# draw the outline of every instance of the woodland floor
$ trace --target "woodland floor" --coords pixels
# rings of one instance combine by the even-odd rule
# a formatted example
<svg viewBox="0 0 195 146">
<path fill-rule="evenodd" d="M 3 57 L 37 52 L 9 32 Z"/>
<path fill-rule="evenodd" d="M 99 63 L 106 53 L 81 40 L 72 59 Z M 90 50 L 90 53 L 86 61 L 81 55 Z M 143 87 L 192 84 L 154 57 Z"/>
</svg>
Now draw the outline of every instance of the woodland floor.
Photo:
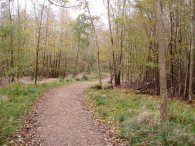
<svg viewBox="0 0 195 146">
<path fill-rule="evenodd" d="M 48 91 L 43 94 L 41 101 L 37 104 L 35 109 L 29 113 L 26 118 L 26 122 L 24 122 L 23 127 L 11 142 L 13 145 L 16 144 L 34 145 L 53 146 L 66 146 L 64 145 L 71 146 L 104 146 L 111 145 L 106 138 L 105 134 L 107 129 L 93 118 L 93 114 L 86 108 L 82 99 L 82 92 L 87 88 L 96 83 L 94 82 L 86 82 L 76 83 L 64 85 Z"/>
<path fill-rule="evenodd" d="M 22 121 L 21 127 L 12 138 L 8 140 L 8 144 L 12 146 L 19 145 L 25 145 L 32 146 L 36 145 L 49 146 L 112 146 L 127 145 L 138 144 L 140 141 L 155 142 L 151 145 L 157 145 L 164 142 L 164 134 L 169 134 L 168 140 L 173 140 L 173 143 L 181 143 L 182 140 L 187 141 L 194 144 L 194 110 L 193 106 L 170 100 L 169 103 L 169 115 L 170 119 L 165 123 L 159 124 L 158 119 L 159 115 L 156 111 L 160 103 L 159 98 L 148 95 L 136 95 L 133 90 L 120 89 L 108 90 L 86 89 L 98 83 L 96 81 L 84 81 L 80 82 L 70 83 L 49 90 L 43 93 L 34 105 L 32 109 L 28 112 Z M 86 92 L 82 95 L 85 90 Z"/>
</svg>

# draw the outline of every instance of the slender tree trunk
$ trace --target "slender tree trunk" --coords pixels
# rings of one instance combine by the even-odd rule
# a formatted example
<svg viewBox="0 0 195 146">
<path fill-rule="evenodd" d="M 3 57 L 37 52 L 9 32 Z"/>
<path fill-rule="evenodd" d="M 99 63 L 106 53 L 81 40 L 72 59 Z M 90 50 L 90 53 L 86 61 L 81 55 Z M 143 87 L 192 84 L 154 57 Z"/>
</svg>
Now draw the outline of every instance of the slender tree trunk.
<svg viewBox="0 0 195 146">
<path fill-rule="evenodd" d="M 89 7 L 88 2 L 85 0 L 85 2 L 88 14 L 89 14 L 92 27 L 94 35 L 95 43 L 95 45 L 97 49 L 97 62 L 98 68 L 99 80 L 99 84 L 102 85 L 102 78 L 101 74 L 100 59 L 100 49 L 98 40 L 98 36 L 97 35 L 95 26 L 93 20 Z"/>
<path fill-rule="evenodd" d="M 60 73 L 61 60 L 62 55 L 61 50 L 58 55 L 58 62 L 57 73 L 57 77 L 59 77 Z"/>
<path fill-rule="evenodd" d="M 115 81 L 117 82 L 115 84 L 118 86 L 122 85 L 121 84 L 121 75 L 123 63 L 122 64 L 123 58 L 123 40 L 124 30 L 124 26 L 125 25 L 121 24 L 120 33 L 120 50 L 119 63 L 119 67 L 117 73 L 117 77 Z M 126 0 L 123 1 L 122 16 L 124 20 L 125 9 L 126 5 Z"/>
<path fill-rule="evenodd" d="M 189 91 L 189 79 L 190 65 L 190 53 L 189 49 L 186 49 L 187 57 L 188 58 L 187 61 L 187 71 L 185 72 L 186 76 L 185 79 L 184 92 L 183 99 L 184 101 L 187 97 L 188 99 Z"/>
<path fill-rule="evenodd" d="M 77 69 L 79 57 L 80 47 L 80 41 L 79 39 L 77 52 L 75 65 L 74 78 L 77 74 Z"/>
<path fill-rule="evenodd" d="M 18 41 L 17 56 L 17 70 L 16 74 L 17 80 L 18 82 L 20 75 L 20 61 L 21 57 L 20 52 L 21 54 L 20 50 L 21 52 L 21 31 L 20 33 L 21 30 L 18 31 L 18 37 L 17 35 L 18 39 L 17 37 Z M 20 11 L 19 0 L 17 0 L 17 8 L 18 22 L 18 28 L 20 29 L 21 28 L 20 19 Z"/>
<path fill-rule="evenodd" d="M 195 0 L 191 0 L 191 10 L 192 8 L 191 13 L 192 17 L 191 24 L 191 40 L 190 55 L 190 67 L 189 82 L 189 92 L 188 96 L 189 94 L 188 98 L 189 102 L 192 102 L 193 93 L 192 89 L 193 79 L 193 73 L 194 57 L 194 53 L 195 39 L 194 34 L 195 34 L 194 30 L 195 32 Z"/>
<path fill-rule="evenodd" d="M 37 84 L 37 78 L 38 74 L 37 76 L 38 72 L 38 64 L 39 52 L 39 48 L 38 50 L 39 43 L 37 43 L 36 53 L 35 66 L 35 79 L 34 83 Z"/>
<path fill-rule="evenodd" d="M 117 73 L 116 68 L 116 62 L 115 55 L 114 46 L 114 42 L 112 30 L 111 22 L 111 18 L 110 14 L 111 16 L 110 11 L 110 0 L 107 0 L 107 10 L 108 20 L 109 28 L 110 38 L 112 49 L 112 73 L 113 71 L 114 75 L 111 75 L 111 82 L 113 80 L 113 76 L 115 77 Z M 116 86 L 116 81 L 115 84 Z"/>
<path fill-rule="evenodd" d="M 163 23 L 163 16 L 162 14 L 160 0 L 155 0 L 155 6 L 157 22 L 156 28 L 157 30 L 157 36 L 159 51 L 159 65 L 160 83 L 160 91 L 161 101 L 160 112 L 161 120 L 165 120 L 167 117 L 167 97 L 168 99 L 167 92 L 167 85 L 166 68 L 166 52 L 165 35 Z"/>
<path fill-rule="evenodd" d="M 174 66 L 173 62 L 174 58 L 173 51 L 173 43 L 174 37 L 173 39 L 174 28 L 174 24 L 173 19 L 174 15 L 173 10 L 172 3 L 171 1 L 169 5 L 170 13 L 170 30 L 171 36 L 170 36 L 171 38 L 169 43 L 169 47 L 170 61 L 170 85 L 171 93 L 173 93 L 174 83 Z"/>
<path fill-rule="evenodd" d="M 39 57 L 40 43 L 41 39 L 40 41 L 41 37 L 41 28 L 42 30 L 41 26 L 42 28 L 43 16 L 44 9 L 45 5 L 44 7 L 45 1 L 46 0 L 44 0 L 44 4 L 42 6 L 41 12 L 40 21 L 38 25 L 38 34 L 36 47 L 36 51 L 35 66 L 35 79 L 34 83 L 37 84 L 38 71 L 39 67 Z M 38 22 L 38 17 L 37 20 Z"/>
<path fill-rule="evenodd" d="M 14 38 L 13 30 L 11 30 L 10 40 L 10 44 L 9 48 L 10 52 L 10 67 L 12 68 L 13 71 L 14 68 L 14 54 L 13 39 L 14 39 L 13 36 Z M 14 24 L 13 23 L 11 11 L 11 0 L 9 0 L 9 13 L 10 25 Z M 11 76 L 11 80 L 9 81 L 14 82 L 15 78 L 14 75 L 15 77 L 14 73 L 15 75 L 14 70 L 13 72 L 12 70 Z"/>
<path fill-rule="evenodd" d="M 64 77 L 68 76 L 67 75 L 67 60 L 65 56 L 64 65 Z"/>
</svg>

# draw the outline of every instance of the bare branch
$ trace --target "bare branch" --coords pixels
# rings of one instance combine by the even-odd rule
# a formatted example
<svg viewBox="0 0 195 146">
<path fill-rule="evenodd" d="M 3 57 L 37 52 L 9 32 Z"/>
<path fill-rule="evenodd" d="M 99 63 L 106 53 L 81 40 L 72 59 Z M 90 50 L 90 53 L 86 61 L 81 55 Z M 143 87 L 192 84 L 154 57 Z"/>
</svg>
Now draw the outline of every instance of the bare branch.
<svg viewBox="0 0 195 146">
<path fill-rule="evenodd" d="M 58 4 L 52 1 L 53 0 L 48 0 L 48 2 L 55 6 L 65 8 L 75 8 L 77 6 L 66 6 L 66 3 L 68 2 L 64 2 L 64 4 Z"/>
</svg>

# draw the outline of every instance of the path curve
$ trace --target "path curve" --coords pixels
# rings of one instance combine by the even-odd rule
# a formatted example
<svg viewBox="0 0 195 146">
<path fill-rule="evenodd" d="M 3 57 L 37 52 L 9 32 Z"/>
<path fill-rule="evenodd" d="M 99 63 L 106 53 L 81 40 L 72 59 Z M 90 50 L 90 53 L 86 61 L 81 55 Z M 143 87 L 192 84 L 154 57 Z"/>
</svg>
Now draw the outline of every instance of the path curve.
<svg viewBox="0 0 195 146">
<path fill-rule="evenodd" d="M 37 117 L 37 121 L 40 126 L 38 129 L 38 134 L 43 141 L 43 146 L 104 146 L 111 145 L 106 142 L 105 137 L 101 130 L 101 126 L 93 119 L 91 112 L 87 111 L 85 106 L 82 100 L 82 92 L 87 88 L 94 84 L 94 82 L 82 82 L 76 83 L 66 85 L 50 90 L 43 95 L 44 102 L 42 102 L 38 109 Z"/>
</svg>

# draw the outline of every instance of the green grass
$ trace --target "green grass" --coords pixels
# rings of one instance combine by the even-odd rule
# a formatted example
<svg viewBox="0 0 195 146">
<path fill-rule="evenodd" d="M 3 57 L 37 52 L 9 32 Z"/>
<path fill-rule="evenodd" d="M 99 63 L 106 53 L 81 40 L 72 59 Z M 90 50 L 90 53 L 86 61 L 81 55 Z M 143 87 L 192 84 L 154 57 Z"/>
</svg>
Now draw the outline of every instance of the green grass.
<svg viewBox="0 0 195 146">
<path fill-rule="evenodd" d="M 7 86 L 0 88 L 0 96 L 5 96 L 9 97 L 7 102 L 0 99 L 0 144 L 1 146 L 4 142 L 5 144 L 6 139 L 14 134 L 19 125 L 19 121 L 21 118 L 25 113 L 32 105 L 32 104 L 43 91 L 48 89 L 62 85 L 66 83 L 72 82 L 76 82 L 75 81 L 74 79 L 59 79 L 59 80 L 48 82 L 50 83 L 45 83 L 38 85 L 28 84 L 30 85 L 24 85 L 17 83 L 11 84 Z"/>
<path fill-rule="evenodd" d="M 159 107 L 160 103 L 160 99 L 157 97 L 153 97 L 149 95 L 138 95 L 134 93 L 134 91 L 118 89 L 110 90 L 100 90 L 90 89 L 85 92 L 85 97 L 86 101 L 94 110 L 97 114 L 100 119 L 114 129 L 113 133 L 117 138 L 124 139 L 132 146 L 143 145 L 155 146 L 156 145 L 167 145 L 182 146 L 195 145 L 195 107 L 190 106 L 185 104 L 178 101 L 169 100 L 168 106 L 169 116 L 168 120 L 164 122 L 160 122 Z"/>
</svg>

